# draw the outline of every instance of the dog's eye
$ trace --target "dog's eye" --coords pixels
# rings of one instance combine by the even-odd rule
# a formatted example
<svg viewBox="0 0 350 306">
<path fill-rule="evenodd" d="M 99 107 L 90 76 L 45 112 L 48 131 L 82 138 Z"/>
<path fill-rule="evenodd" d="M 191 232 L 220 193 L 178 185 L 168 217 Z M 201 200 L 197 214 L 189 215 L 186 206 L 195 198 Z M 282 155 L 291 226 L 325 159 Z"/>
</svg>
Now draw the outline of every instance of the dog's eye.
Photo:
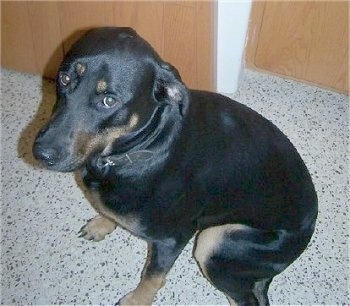
<svg viewBox="0 0 350 306">
<path fill-rule="evenodd" d="M 71 79 L 69 75 L 65 74 L 61 74 L 60 78 L 60 82 L 63 86 L 67 86 L 71 81 Z"/>
<path fill-rule="evenodd" d="M 117 101 L 114 97 L 110 96 L 105 96 L 103 100 L 103 105 L 108 108 L 109 108 L 113 107 L 116 103 Z"/>
</svg>

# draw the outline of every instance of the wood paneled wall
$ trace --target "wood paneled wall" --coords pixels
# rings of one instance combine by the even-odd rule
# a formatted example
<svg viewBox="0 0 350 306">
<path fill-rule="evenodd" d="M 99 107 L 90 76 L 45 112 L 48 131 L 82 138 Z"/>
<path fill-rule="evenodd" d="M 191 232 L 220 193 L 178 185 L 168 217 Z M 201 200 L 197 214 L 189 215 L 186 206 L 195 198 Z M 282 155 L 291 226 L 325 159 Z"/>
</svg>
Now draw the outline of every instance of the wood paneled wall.
<svg viewBox="0 0 350 306">
<path fill-rule="evenodd" d="M 287 1 L 257 1 L 253 3 L 246 53 L 246 60 L 248 67 L 253 67 L 296 79 L 314 83 L 343 92 L 349 92 L 349 1 Z"/>
<path fill-rule="evenodd" d="M 177 67 L 184 81 L 189 87 L 201 89 L 213 90 L 215 82 L 214 77 L 214 68 L 213 15 L 213 8 L 214 2 L 190 1 L 146 1 L 94 1 L 78 2 L 66 1 L 58 2 L 42 1 L 34 2 L 25 1 L 19 2 L 1 1 L 2 16 L 2 51 L 1 62 L 3 67 L 35 73 L 39 73 L 49 77 L 54 77 L 60 62 L 71 45 L 86 29 L 97 26 L 131 26 L 152 45 L 163 58 Z"/>
<path fill-rule="evenodd" d="M 214 1 L 164 1 L 40 1 L 1 1 L 1 18 L 2 50 L 1 63 L 3 67 L 42 74 L 53 78 L 60 62 L 71 45 L 82 32 L 77 31 L 97 26 L 130 26 L 136 29 L 141 36 L 148 40 L 163 58 L 176 66 L 188 87 L 215 90 L 214 43 Z M 300 80 L 314 83 L 343 92 L 349 92 L 349 3 L 345 1 L 254 1 L 246 49 L 246 63 L 248 67 L 259 69 Z"/>
</svg>

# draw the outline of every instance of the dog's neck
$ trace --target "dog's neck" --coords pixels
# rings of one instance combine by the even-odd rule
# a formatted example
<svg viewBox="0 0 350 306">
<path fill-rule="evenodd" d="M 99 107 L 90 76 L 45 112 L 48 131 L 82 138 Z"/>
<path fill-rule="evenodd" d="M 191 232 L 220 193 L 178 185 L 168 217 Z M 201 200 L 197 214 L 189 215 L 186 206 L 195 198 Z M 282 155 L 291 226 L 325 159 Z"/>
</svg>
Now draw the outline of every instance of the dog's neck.
<svg viewBox="0 0 350 306">
<path fill-rule="evenodd" d="M 148 123 L 142 129 L 130 136 L 124 139 L 117 139 L 109 149 L 109 150 L 91 160 L 90 165 L 96 170 L 102 174 L 107 174 L 110 170 L 114 173 L 126 173 L 132 175 L 133 172 L 146 173 L 140 169 L 146 168 L 150 170 L 154 166 L 160 166 L 168 157 L 171 150 L 172 144 L 176 139 L 182 126 L 183 114 L 174 115 L 175 108 L 171 108 L 163 104 L 156 110 Z"/>
</svg>

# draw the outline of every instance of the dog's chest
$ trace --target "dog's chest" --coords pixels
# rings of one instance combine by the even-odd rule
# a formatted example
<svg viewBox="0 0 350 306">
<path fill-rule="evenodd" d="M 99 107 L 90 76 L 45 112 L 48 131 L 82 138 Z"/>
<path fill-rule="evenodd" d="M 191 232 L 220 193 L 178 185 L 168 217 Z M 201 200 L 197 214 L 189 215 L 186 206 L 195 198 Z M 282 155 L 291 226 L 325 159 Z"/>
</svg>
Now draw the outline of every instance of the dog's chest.
<svg viewBox="0 0 350 306">
<path fill-rule="evenodd" d="M 101 215 L 115 221 L 118 225 L 127 230 L 133 234 L 137 236 L 143 236 L 143 229 L 141 225 L 139 217 L 137 212 L 132 212 L 125 214 L 119 214 L 111 209 L 106 205 L 99 192 L 95 191 L 89 191 L 89 199 L 94 209 Z"/>
</svg>

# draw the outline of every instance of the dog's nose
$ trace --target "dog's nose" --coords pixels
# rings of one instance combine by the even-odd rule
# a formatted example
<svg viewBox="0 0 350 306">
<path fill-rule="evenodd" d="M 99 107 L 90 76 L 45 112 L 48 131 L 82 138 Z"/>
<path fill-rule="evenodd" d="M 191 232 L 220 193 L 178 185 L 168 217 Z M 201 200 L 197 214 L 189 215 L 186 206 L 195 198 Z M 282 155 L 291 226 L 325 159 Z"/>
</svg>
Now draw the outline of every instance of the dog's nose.
<svg viewBox="0 0 350 306">
<path fill-rule="evenodd" d="M 57 150 L 53 148 L 47 147 L 45 147 L 39 144 L 35 144 L 33 148 L 33 154 L 36 159 L 41 161 L 47 165 L 48 166 L 52 166 L 57 163 L 59 155 Z"/>
</svg>

